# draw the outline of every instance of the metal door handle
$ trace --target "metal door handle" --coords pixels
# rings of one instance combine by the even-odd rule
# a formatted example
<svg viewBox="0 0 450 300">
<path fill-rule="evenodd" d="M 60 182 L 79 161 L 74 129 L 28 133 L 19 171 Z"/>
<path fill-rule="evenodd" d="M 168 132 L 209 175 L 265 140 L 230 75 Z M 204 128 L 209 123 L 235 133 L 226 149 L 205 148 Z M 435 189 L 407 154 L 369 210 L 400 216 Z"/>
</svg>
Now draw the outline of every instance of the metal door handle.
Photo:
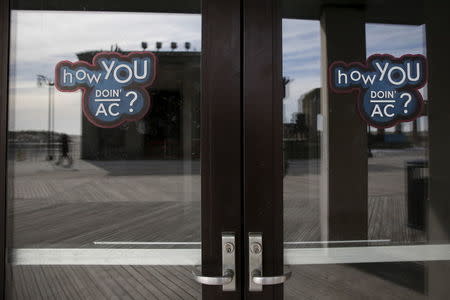
<svg viewBox="0 0 450 300">
<path fill-rule="evenodd" d="M 192 272 L 193 277 L 196 282 L 207 285 L 222 285 L 222 291 L 236 291 L 236 280 L 235 275 L 236 271 L 235 264 L 235 237 L 234 233 L 226 232 L 222 232 L 222 276 L 215 277 L 215 276 L 210 277 L 202 275 L 199 270 L 195 269 Z"/>
<path fill-rule="evenodd" d="M 291 271 L 285 273 L 284 275 L 267 277 L 263 277 L 261 271 L 259 270 L 254 270 L 252 273 L 252 279 L 253 283 L 260 285 L 272 285 L 281 284 L 285 282 L 291 277 L 292 273 Z"/>
<path fill-rule="evenodd" d="M 234 277 L 234 273 L 231 269 L 226 269 L 222 277 L 210 277 L 201 275 L 199 271 L 193 270 L 192 273 L 193 277 L 194 275 L 194 280 L 199 283 L 207 285 L 226 285 L 232 282 Z"/>
<path fill-rule="evenodd" d="M 272 285 L 281 284 L 287 281 L 291 276 L 293 272 L 287 272 L 283 275 L 278 276 L 264 277 L 263 274 L 263 244 L 262 233 L 250 232 L 249 235 L 249 264 L 248 268 L 249 272 L 248 274 L 249 278 L 249 291 L 254 292 L 263 292 L 263 285 Z"/>
</svg>

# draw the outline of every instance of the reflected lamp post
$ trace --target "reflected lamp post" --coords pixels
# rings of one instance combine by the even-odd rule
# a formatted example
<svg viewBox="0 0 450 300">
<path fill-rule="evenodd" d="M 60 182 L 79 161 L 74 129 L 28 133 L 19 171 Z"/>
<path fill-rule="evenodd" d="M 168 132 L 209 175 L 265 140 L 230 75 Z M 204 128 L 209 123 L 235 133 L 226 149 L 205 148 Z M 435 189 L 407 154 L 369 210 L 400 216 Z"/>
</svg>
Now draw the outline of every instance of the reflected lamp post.
<svg viewBox="0 0 450 300">
<path fill-rule="evenodd" d="M 37 75 L 37 83 L 39 87 L 48 86 L 48 120 L 47 143 L 47 160 L 53 160 L 53 152 L 52 145 L 53 141 L 54 121 L 54 81 L 47 77 L 43 75 Z"/>
</svg>

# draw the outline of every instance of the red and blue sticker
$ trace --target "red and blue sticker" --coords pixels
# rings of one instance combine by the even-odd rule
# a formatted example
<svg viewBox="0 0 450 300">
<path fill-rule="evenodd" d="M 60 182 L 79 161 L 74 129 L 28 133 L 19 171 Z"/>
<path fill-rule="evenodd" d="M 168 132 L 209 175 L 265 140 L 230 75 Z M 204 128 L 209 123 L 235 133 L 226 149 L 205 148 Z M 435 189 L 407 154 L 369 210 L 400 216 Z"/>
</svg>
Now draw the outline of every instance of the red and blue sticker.
<svg viewBox="0 0 450 300">
<path fill-rule="evenodd" d="M 399 58 L 386 54 L 377 54 L 369 57 L 365 64 L 357 62 L 346 63 L 341 61 L 332 63 L 329 68 L 329 82 L 331 90 L 337 93 L 350 93 L 356 91 L 358 95 L 357 104 L 361 117 L 371 126 L 379 128 L 386 128 L 394 126 L 401 122 L 406 122 L 414 120 L 420 116 L 423 106 L 423 98 L 419 90 L 426 84 L 427 78 L 427 67 L 426 58 L 422 55 L 404 55 Z"/>
<path fill-rule="evenodd" d="M 117 127 L 125 122 L 137 121 L 145 116 L 151 107 L 151 100 L 147 89 L 155 79 L 156 67 L 156 56 L 150 52 L 134 52 L 124 55 L 114 52 L 101 52 L 94 56 L 92 64 L 82 61 L 75 62 L 63 61 L 58 63 L 55 70 L 55 85 L 58 90 L 64 92 L 82 91 L 82 105 L 83 113 L 90 122 L 98 127 L 107 128 Z"/>
</svg>

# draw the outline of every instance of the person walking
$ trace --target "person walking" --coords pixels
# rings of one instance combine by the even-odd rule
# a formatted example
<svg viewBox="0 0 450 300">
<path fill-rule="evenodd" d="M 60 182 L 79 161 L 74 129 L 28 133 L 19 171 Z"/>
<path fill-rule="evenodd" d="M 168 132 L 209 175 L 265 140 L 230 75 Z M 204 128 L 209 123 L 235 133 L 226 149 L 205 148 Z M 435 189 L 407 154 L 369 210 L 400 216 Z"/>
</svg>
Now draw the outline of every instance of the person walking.
<svg viewBox="0 0 450 300">
<path fill-rule="evenodd" d="M 68 135 L 66 134 L 62 134 L 60 138 L 60 155 L 58 160 L 56 163 L 56 165 L 63 164 L 64 159 L 65 160 L 68 162 L 65 166 L 66 167 L 71 167 L 73 163 L 73 160 L 69 153 L 69 147 L 70 139 Z"/>
</svg>

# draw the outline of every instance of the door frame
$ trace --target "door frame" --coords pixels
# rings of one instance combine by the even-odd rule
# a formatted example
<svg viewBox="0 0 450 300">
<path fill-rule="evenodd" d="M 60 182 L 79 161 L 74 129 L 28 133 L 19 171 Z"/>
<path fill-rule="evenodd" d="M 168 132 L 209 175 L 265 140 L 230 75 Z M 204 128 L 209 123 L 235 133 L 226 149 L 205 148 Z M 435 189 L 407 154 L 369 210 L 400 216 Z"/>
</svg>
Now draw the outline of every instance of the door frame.
<svg viewBox="0 0 450 300">
<path fill-rule="evenodd" d="M 282 105 L 284 89 L 282 75 L 282 30 L 281 1 L 271 0 L 243 0 L 243 88 L 244 176 L 244 248 L 249 249 L 248 239 L 249 233 L 254 232 L 262 233 L 263 249 L 263 276 L 277 276 L 283 274 L 283 157 L 282 146 L 283 138 Z M 248 292 L 250 267 L 245 262 L 245 291 L 246 299 L 283 299 L 283 285 L 265 285 L 262 292 Z"/>
<path fill-rule="evenodd" d="M 224 1 L 218 0 L 203 0 L 202 5 L 202 64 L 201 68 L 202 78 L 201 117 L 201 180 L 202 202 L 201 206 L 202 248 L 202 273 L 207 276 L 217 276 L 222 273 L 222 232 L 231 232 L 235 233 L 236 285 L 236 292 L 222 292 L 222 286 L 213 286 L 203 285 L 202 292 L 203 299 L 243 299 L 242 277 L 244 273 L 242 264 L 245 252 L 243 246 L 242 223 L 242 152 L 241 148 L 242 132 L 241 79 L 242 70 L 241 59 L 241 0 L 235 0 Z"/>
<path fill-rule="evenodd" d="M 7 150 L 8 134 L 7 130 L 8 124 L 8 86 L 9 64 L 9 32 L 10 16 L 9 1 L 5 0 L 1 0 L 0 5 L 0 46 L 0 73 L 0 181 L 0 194 L 2 198 L 0 202 L 0 223 L 2 228 L 0 232 L 0 294 L 2 299 L 6 299 L 6 283 L 5 285 L 6 271 L 6 226 L 7 180 Z"/>
<path fill-rule="evenodd" d="M 241 87 L 242 83 L 241 34 L 241 0 L 222 1 L 218 0 L 203 0 L 201 7 L 202 25 L 201 94 L 201 150 L 202 154 L 201 177 L 202 267 L 203 275 L 217 276 L 221 271 L 221 236 L 222 232 L 234 232 L 236 237 L 236 275 L 238 279 L 236 283 L 237 292 L 223 292 L 220 286 L 202 286 L 202 296 L 206 299 L 243 299 L 241 279 L 243 271 L 241 263 L 244 252 L 241 238 L 243 225 L 242 218 L 243 199 L 242 186 L 242 96 Z M 0 278 L 1 299 L 6 299 L 7 247 L 7 177 L 8 113 L 8 92 L 10 36 L 10 12 L 12 7 L 9 0 L 0 0 L 0 45 L 0 68 L 0 150 L 0 194 L 4 196 L 0 206 L 0 221 L 3 225 L 0 234 L 1 273 Z M 56 4 L 52 1 L 42 8 L 42 3 L 20 3 L 30 10 L 79 10 L 79 5 L 69 2 Z M 138 11 L 142 9 L 138 1 L 131 1 L 128 9 L 112 5 L 108 11 Z M 104 2 L 94 0 L 85 5 L 88 9 L 94 11 L 105 11 Z M 181 1 L 182 8 L 195 13 L 188 5 L 194 1 Z"/>
</svg>

